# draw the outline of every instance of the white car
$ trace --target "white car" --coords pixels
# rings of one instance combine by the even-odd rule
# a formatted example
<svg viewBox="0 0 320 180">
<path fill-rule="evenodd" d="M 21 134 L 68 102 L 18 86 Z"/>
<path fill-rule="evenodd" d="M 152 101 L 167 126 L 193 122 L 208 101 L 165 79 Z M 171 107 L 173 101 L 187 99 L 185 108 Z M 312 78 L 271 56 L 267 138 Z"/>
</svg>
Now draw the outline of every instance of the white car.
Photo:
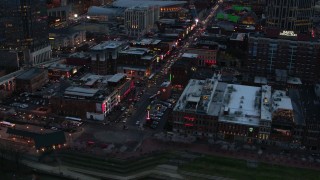
<svg viewBox="0 0 320 180">
<path fill-rule="evenodd" d="M 127 107 L 123 107 L 122 106 L 121 111 L 124 111 L 126 108 Z"/>
<path fill-rule="evenodd" d="M 51 127 L 51 130 L 58 131 L 58 128 L 54 127 Z"/>
<path fill-rule="evenodd" d="M 140 121 L 136 121 L 136 125 L 140 125 Z"/>
</svg>

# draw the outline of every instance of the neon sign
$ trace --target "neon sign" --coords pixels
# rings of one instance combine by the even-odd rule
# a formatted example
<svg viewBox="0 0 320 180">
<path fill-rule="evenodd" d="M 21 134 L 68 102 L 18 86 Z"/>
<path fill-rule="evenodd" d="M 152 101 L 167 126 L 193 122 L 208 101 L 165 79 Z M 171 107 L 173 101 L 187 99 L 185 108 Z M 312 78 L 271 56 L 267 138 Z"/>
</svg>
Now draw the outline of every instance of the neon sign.
<svg viewBox="0 0 320 180">
<path fill-rule="evenodd" d="M 186 119 L 188 121 L 194 121 L 195 119 L 196 118 L 192 117 L 185 116 L 184 119 Z"/>
<path fill-rule="evenodd" d="M 279 33 L 281 34 L 279 35 L 284 36 L 290 36 L 295 37 L 298 35 L 293 32 L 295 31 L 283 31 Z"/>
<path fill-rule="evenodd" d="M 212 65 L 216 64 L 216 60 L 205 60 L 204 62 L 207 64 Z"/>
</svg>

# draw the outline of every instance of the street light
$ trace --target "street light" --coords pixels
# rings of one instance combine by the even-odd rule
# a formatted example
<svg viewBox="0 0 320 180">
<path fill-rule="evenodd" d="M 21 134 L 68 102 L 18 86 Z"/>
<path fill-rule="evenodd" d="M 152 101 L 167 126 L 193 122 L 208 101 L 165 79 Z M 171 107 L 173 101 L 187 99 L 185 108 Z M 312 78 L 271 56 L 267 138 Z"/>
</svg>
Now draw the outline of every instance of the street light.
<svg viewBox="0 0 320 180">
<path fill-rule="evenodd" d="M 199 19 L 197 17 L 195 20 L 196 24 L 196 26 L 199 21 Z"/>
<path fill-rule="evenodd" d="M 78 14 L 74 14 L 74 18 L 77 18 L 78 16 Z"/>
</svg>

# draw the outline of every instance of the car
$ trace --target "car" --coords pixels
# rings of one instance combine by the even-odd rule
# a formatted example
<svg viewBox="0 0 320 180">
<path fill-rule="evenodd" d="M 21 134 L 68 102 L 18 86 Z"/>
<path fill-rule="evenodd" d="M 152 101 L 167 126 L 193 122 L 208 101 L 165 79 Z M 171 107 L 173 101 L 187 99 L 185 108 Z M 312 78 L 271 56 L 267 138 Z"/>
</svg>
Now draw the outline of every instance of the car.
<svg viewBox="0 0 320 180">
<path fill-rule="evenodd" d="M 59 129 L 55 127 L 52 127 L 49 129 L 57 131 Z"/>
<path fill-rule="evenodd" d="M 121 110 L 122 111 L 126 110 L 126 107 L 122 107 Z"/>
<path fill-rule="evenodd" d="M 153 121 L 152 124 L 154 125 L 158 125 L 160 123 L 157 121 Z"/>
<path fill-rule="evenodd" d="M 156 129 L 157 127 L 158 126 L 153 124 L 150 126 L 152 129 Z"/>
<path fill-rule="evenodd" d="M 153 116 L 155 117 L 151 117 L 151 119 L 156 120 L 161 120 L 161 118 L 159 117 Z"/>
<path fill-rule="evenodd" d="M 140 121 L 136 121 L 136 125 L 140 125 Z"/>
</svg>

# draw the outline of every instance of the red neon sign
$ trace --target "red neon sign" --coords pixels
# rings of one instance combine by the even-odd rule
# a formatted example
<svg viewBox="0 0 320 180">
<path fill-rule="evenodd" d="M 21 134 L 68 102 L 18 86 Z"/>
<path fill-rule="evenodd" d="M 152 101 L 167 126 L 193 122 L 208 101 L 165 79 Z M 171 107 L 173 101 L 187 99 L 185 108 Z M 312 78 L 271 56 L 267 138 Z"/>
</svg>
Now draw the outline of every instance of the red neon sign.
<svg viewBox="0 0 320 180">
<path fill-rule="evenodd" d="M 187 123 L 183 125 L 187 126 L 185 127 L 191 127 L 195 125 L 188 123 Z"/>
<path fill-rule="evenodd" d="M 188 121 L 194 121 L 195 119 L 196 118 L 192 117 L 185 116 L 184 119 L 186 119 Z"/>
<path fill-rule="evenodd" d="M 204 62 L 209 65 L 213 65 L 216 64 L 216 60 L 205 60 Z"/>
<path fill-rule="evenodd" d="M 106 110 L 106 103 L 102 103 L 101 106 L 102 112 L 105 112 Z"/>
</svg>

